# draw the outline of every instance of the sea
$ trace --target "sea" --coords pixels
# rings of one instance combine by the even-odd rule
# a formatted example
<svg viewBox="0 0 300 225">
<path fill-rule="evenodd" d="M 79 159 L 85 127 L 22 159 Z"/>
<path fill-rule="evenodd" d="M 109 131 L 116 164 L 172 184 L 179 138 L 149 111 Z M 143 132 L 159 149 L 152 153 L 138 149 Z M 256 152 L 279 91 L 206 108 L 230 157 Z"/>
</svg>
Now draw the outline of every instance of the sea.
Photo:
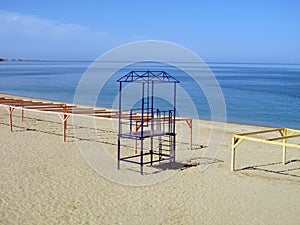
<svg viewBox="0 0 300 225">
<path fill-rule="evenodd" d="M 235 123 L 266 126 L 271 127 L 286 127 L 300 129 L 300 64 L 268 63 L 238 63 L 210 62 L 200 66 L 194 62 L 181 62 L 170 65 L 154 62 L 144 62 L 118 69 L 114 74 L 105 74 L 108 66 L 115 67 L 114 61 L 105 64 L 106 69 L 99 69 L 99 73 L 94 70 L 93 80 L 104 76 L 108 79 L 102 84 L 97 97 L 96 106 L 111 108 L 117 108 L 116 97 L 119 92 L 119 84 L 118 79 L 132 70 L 145 71 L 165 71 L 179 81 L 177 91 L 176 105 L 181 111 L 180 116 L 211 120 L 225 121 Z M 94 63 L 89 61 L 6 61 L 0 63 L 0 92 L 15 95 L 71 103 L 76 103 L 74 97 L 83 79 L 91 69 Z M 157 97 L 157 107 L 169 107 L 172 102 L 169 98 Z M 132 93 L 136 96 L 141 96 L 140 88 L 136 87 Z M 220 104 L 220 111 L 222 115 L 218 115 L 216 104 Z M 164 87 L 158 87 L 161 93 L 164 93 Z M 193 71 L 193 75 L 189 75 L 189 71 Z M 212 82 L 206 82 L 208 77 Z M 90 105 L 88 100 L 85 105 Z M 170 94 L 166 90 L 165 95 Z M 180 68 L 175 66 L 180 64 Z M 192 104 L 187 104 L 188 100 Z"/>
</svg>

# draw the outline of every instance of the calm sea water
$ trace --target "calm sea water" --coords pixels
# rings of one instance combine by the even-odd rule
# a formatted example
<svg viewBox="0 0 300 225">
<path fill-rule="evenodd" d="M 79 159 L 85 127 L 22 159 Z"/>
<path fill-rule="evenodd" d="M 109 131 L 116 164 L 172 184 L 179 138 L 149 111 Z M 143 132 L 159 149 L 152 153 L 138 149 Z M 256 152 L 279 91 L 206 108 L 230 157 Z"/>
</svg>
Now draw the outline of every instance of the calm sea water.
<svg viewBox="0 0 300 225">
<path fill-rule="evenodd" d="M 231 122 L 278 127 L 288 127 L 300 129 L 300 64 L 252 64 L 230 63 L 208 63 L 209 67 L 215 76 L 221 88 L 226 103 L 227 121 Z M 38 61 L 34 62 L 0 62 L 0 92 L 23 96 L 73 103 L 74 94 L 78 84 L 82 76 L 92 62 L 61 62 Z M 183 72 L 171 67 L 160 64 L 155 64 L 143 63 L 145 64 L 134 65 L 130 68 L 118 71 L 105 85 L 100 94 L 97 105 L 104 107 L 114 107 L 113 102 L 118 91 L 118 84 L 115 80 L 131 69 L 158 69 L 165 70 L 180 81 L 183 89 L 187 90 L 190 97 L 195 103 L 200 119 L 211 119 L 211 114 L 210 107 L 204 93 L 199 88 L 192 79 L 186 76 Z M 195 65 L 192 63 L 186 63 L 182 66 L 191 71 Z M 186 100 L 182 97 L 178 96 L 178 105 L 184 106 Z M 182 116 L 194 116 L 189 114 L 189 108 L 186 108 Z M 159 104 L 168 104 L 161 99 L 158 99 Z M 199 80 L 201 76 L 201 72 L 199 69 Z"/>
</svg>

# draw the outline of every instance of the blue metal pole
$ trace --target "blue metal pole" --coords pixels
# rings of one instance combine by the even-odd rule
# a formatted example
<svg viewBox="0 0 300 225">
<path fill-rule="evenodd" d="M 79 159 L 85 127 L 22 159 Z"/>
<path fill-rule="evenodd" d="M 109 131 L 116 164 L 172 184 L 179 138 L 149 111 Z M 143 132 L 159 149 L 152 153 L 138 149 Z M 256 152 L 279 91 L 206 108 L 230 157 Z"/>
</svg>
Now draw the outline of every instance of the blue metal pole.
<svg viewBox="0 0 300 225">
<path fill-rule="evenodd" d="M 176 83 L 174 83 L 174 108 L 173 123 L 173 136 L 174 134 L 173 139 L 173 160 L 175 163 L 176 151 L 175 153 L 176 149 Z"/>
<path fill-rule="evenodd" d="M 154 81 L 152 81 L 151 86 L 151 132 L 155 133 L 154 132 Z M 151 136 L 151 142 L 150 146 L 151 148 L 150 147 L 151 166 L 153 163 L 153 136 Z"/>
<path fill-rule="evenodd" d="M 117 168 L 120 169 L 120 157 L 121 153 L 120 152 L 121 142 L 120 138 L 121 139 L 122 128 L 121 123 L 121 114 L 122 108 L 121 110 L 122 105 L 121 100 L 122 102 L 122 82 L 120 82 L 119 89 L 119 116 L 118 114 L 119 119 L 118 136 L 118 161 Z"/>
<path fill-rule="evenodd" d="M 143 141 L 144 125 L 144 89 L 145 83 L 142 83 L 142 111 L 141 126 L 141 145 L 140 160 L 140 164 L 141 176 L 143 173 Z"/>
</svg>

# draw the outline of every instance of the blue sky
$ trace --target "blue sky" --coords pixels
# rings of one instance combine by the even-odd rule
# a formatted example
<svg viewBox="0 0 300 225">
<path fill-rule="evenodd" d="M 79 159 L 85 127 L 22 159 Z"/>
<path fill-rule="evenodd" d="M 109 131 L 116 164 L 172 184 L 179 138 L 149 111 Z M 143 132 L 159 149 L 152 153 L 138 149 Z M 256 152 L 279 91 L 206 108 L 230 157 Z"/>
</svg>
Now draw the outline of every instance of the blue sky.
<svg viewBox="0 0 300 225">
<path fill-rule="evenodd" d="M 272 0 L 257 0 L 245 1 L 241 0 L 183 1 L 160 1 L 156 0 L 148 1 L 118 1 L 114 0 L 104 1 L 89 0 L 65 1 L 11 0 L 7 1 L 1 0 L 0 9 L 0 57 L 17 57 L 29 59 L 93 60 L 110 49 L 124 43 L 142 40 L 161 40 L 174 42 L 190 49 L 206 61 L 245 62 L 277 62 L 300 63 L 300 0 L 294 0 Z"/>
</svg>

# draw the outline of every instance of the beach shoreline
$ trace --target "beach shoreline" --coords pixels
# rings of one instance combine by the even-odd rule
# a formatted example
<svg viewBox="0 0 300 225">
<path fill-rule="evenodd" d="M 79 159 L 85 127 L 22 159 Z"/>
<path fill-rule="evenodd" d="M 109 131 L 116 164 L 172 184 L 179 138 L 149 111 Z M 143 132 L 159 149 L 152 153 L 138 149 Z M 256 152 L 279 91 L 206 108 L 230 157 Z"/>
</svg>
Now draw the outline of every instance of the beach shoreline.
<svg viewBox="0 0 300 225">
<path fill-rule="evenodd" d="M 185 162 L 187 166 L 179 170 L 170 178 L 161 182 L 151 185 L 136 187 L 128 185 L 121 185 L 106 178 L 95 172 L 83 158 L 78 148 L 77 141 L 90 143 L 100 140 L 88 139 L 86 131 L 91 128 L 87 127 L 81 129 L 83 137 L 80 141 L 72 129 L 77 129 L 70 120 L 67 143 L 62 141 L 61 124 L 57 116 L 26 111 L 23 123 L 19 112 L 14 113 L 14 132 L 9 132 L 9 125 L 8 114 L 4 108 L 0 107 L 1 178 L 0 183 L 0 224 L 7 224 L 171 224 L 296 224 L 300 222 L 299 210 L 300 180 L 300 151 L 296 149 L 288 149 L 287 155 L 289 163 L 285 165 L 281 165 L 281 147 L 250 142 L 242 143 L 237 152 L 237 172 L 230 171 L 231 134 L 267 129 L 269 127 L 264 127 L 198 120 L 192 120 L 195 127 L 192 156 Z M 116 141 L 115 122 L 99 120 L 97 130 L 103 145 L 113 155 L 116 151 Z M 188 138 L 187 125 L 178 122 L 178 151 L 189 151 L 187 142 Z M 211 132 L 219 131 L 224 131 L 224 138 L 219 146 L 215 146 L 210 141 Z M 214 152 L 215 148 L 220 148 L 214 158 L 208 159 L 209 152 Z M 199 166 L 209 162 L 209 167 L 204 171 L 200 171 Z M 25 98 L 19 96 L 0 94 L 1 97 Z M 26 98 L 32 100 L 41 100 L 32 98 Z"/>
<path fill-rule="evenodd" d="M 263 129 L 278 128 L 275 126 L 270 126 L 252 123 L 235 122 L 227 121 L 216 121 L 208 120 L 200 118 L 195 118 L 189 117 L 192 118 L 194 120 L 202 121 L 208 123 L 212 122 L 218 124 L 240 125 L 245 126 L 260 127 Z M 23 99 L 36 101 L 60 103 L 68 104 L 72 105 L 75 103 L 73 102 L 66 102 L 58 101 L 51 99 L 36 98 L 29 96 L 21 96 L 8 93 L 0 92 L 0 97 L 7 97 Z M 96 109 L 103 109 L 112 110 L 109 108 L 99 106 L 95 106 L 85 105 L 80 105 L 80 107 L 93 107 Z"/>
</svg>

